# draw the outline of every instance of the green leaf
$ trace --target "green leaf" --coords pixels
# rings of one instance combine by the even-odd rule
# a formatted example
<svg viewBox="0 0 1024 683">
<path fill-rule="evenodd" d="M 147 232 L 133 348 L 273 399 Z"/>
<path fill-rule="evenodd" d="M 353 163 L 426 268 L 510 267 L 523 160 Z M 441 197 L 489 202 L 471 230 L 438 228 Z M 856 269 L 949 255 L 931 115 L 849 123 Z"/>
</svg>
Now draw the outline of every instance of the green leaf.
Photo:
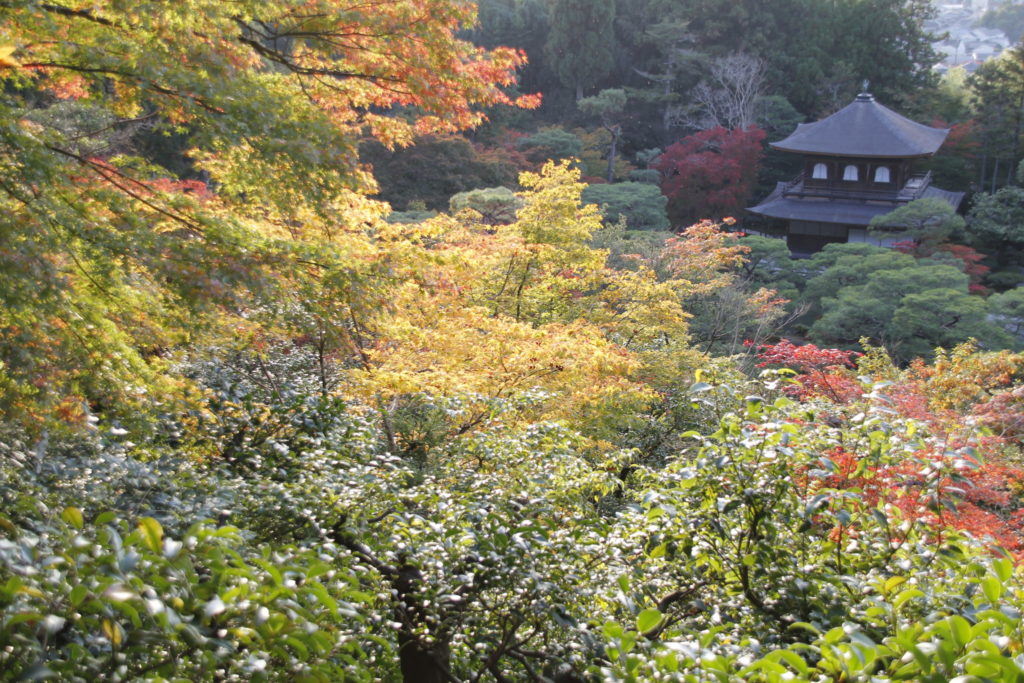
<svg viewBox="0 0 1024 683">
<path fill-rule="evenodd" d="M 1019 676 L 1024 672 L 1011 658 L 1007 657 L 988 655 L 976 655 L 971 657 L 966 668 L 968 673 L 980 673 L 973 667 L 980 666 L 985 666 L 991 669 L 987 674 L 987 677 L 991 678 L 1000 673 L 1006 676 L 1001 680 L 1019 680 Z"/>
<path fill-rule="evenodd" d="M 776 650 L 764 658 L 768 660 L 782 660 L 800 675 L 806 677 L 808 672 L 808 667 L 806 661 L 797 654 L 788 650 Z"/>
<path fill-rule="evenodd" d="M 75 528 L 81 530 L 84 525 L 84 520 L 82 512 L 78 507 L 65 507 L 61 514 L 61 519 Z"/>
<path fill-rule="evenodd" d="M 645 633 L 656 627 L 660 622 L 662 618 L 662 614 L 658 609 L 650 608 L 642 611 L 637 618 L 637 631 L 641 633 Z"/>
<path fill-rule="evenodd" d="M 1008 558 L 998 558 L 992 562 L 992 568 L 994 572 L 1003 583 L 1009 582 L 1013 574 L 1013 564 Z"/>
<path fill-rule="evenodd" d="M 665 556 L 667 551 L 667 543 L 661 543 L 653 548 L 648 552 L 648 556 L 652 559 L 656 559 Z"/>
<path fill-rule="evenodd" d="M 97 526 L 100 526 L 111 523 L 117 519 L 116 514 L 111 511 L 106 511 L 97 516 L 93 523 Z"/>
<path fill-rule="evenodd" d="M 995 576 L 989 575 L 982 578 L 980 583 L 985 596 L 991 604 L 996 605 L 1003 593 L 1003 586 L 1000 580 Z"/>
<path fill-rule="evenodd" d="M 610 640 L 616 640 L 623 634 L 623 630 L 622 626 L 615 622 L 606 622 L 602 627 L 602 633 Z"/>
<path fill-rule="evenodd" d="M 794 622 L 788 626 L 788 629 L 797 629 L 804 630 L 816 635 L 820 635 L 821 633 L 820 629 L 808 622 Z"/>
<path fill-rule="evenodd" d="M 314 580 L 307 582 L 306 586 L 331 613 L 333 616 L 337 617 L 338 609 L 338 603 L 329 593 L 324 585 Z"/>
<path fill-rule="evenodd" d="M 88 594 L 88 588 L 83 584 L 78 584 L 70 591 L 69 600 L 73 607 L 77 607 L 85 598 Z"/>
<path fill-rule="evenodd" d="M 826 644 L 835 644 L 840 642 L 845 639 L 846 635 L 845 630 L 841 627 L 834 627 L 825 633 L 822 637 Z"/>
<path fill-rule="evenodd" d="M 962 648 L 970 641 L 971 635 L 971 630 L 970 623 L 965 619 L 958 615 L 953 615 L 947 619 L 954 642 L 958 648 Z"/>
<path fill-rule="evenodd" d="M 147 547 L 154 552 L 160 553 L 162 548 L 163 532 L 162 526 L 154 519 L 150 517 L 143 517 L 138 521 L 138 526 L 142 534 Z"/>
<path fill-rule="evenodd" d="M 887 594 L 891 592 L 902 583 L 906 582 L 906 578 L 901 576 L 893 576 L 886 580 L 883 586 L 883 592 Z"/>
<path fill-rule="evenodd" d="M 910 588 L 900 592 L 893 600 L 893 606 L 894 610 L 898 610 L 908 601 L 914 598 L 924 596 L 924 593 L 920 590 L 916 588 Z"/>
</svg>

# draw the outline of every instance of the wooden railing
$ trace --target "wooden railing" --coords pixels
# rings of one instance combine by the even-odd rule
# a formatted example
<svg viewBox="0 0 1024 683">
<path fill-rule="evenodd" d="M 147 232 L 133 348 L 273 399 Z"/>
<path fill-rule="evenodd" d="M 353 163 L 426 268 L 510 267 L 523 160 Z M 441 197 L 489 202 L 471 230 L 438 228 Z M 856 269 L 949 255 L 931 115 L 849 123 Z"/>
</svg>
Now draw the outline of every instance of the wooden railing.
<svg viewBox="0 0 1024 683">
<path fill-rule="evenodd" d="M 809 187 L 804 184 L 804 173 L 799 174 L 796 178 L 785 185 L 783 189 L 783 197 L 814 197 L 836 199 L 855 199 L 896 202 L 903 202 L 912 201 L 921 197 L 931 182 L 933 174 L 929 171 L 923 174 L 916 174 L 910 177 L 905 185 L 898 190 L 844 189 L 835 185 L 819 187 Z"/>
</svg>

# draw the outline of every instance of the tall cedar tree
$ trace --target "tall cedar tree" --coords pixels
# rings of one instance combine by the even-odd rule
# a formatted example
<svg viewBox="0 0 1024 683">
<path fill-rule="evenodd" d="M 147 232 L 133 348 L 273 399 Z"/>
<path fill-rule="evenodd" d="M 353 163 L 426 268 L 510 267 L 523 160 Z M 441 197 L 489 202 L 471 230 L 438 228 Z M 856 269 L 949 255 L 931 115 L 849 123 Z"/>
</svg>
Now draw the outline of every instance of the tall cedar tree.
<svg viewBox="0 0 1024 683">
<path fill-rule="evenodd" d="M 583 98 L 584 89 L 595 85 L 610 72 L 614 64 L 613 50 L 615 41 L 614 32 L 615 5 L 614 0 L 555 0 L 550 13 L 550 31 L 544 51 L 550 67 L 557 75 L 563 85 L 575 91 L 577 101 Z"/>
</svg>

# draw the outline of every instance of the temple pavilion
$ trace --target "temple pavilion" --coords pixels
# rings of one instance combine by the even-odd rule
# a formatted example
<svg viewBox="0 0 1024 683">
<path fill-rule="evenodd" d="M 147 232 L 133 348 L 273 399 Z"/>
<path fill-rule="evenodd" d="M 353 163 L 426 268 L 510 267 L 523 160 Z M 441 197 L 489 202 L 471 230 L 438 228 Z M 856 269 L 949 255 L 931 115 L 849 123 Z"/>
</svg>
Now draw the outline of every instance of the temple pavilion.
<svg viewBox="0 0 1024 683">
<path fill-rule="evenodd" d="M 798 126 L 790 136 L 770 145 L 775 149 L 804 155 L 804 171 L 792 181 L 778 183 L 774 191 L 758 205 L 747 210 L 753 213 L 788 222 L 786 237 L 789 248 L 796 255 L 812 254 L 832 242 L 867 242 L 884 245 L 900 239 L 879 240 L 869 235 L 866 228 L 873 217 L 888 213 L 902 205 L 921 198 L 936 197 L 948 202 L 955 209 L 959 207 L 965 193 L 946 191 L 933 186 L 931 173 L 914 172 L 914 160 L 930 157 L 940 148 L 950 131 L 916 123 L 877 103 L 870 93 L 862 92 L 852 103 L 823 120 Z"/>
</svg>

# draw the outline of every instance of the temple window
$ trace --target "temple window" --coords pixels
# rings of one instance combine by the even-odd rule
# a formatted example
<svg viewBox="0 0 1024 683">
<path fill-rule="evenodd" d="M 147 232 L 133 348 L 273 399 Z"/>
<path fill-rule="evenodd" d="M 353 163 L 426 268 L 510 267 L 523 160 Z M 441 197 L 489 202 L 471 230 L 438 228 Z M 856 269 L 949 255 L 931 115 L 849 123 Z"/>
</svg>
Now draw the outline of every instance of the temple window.
<svg viewBox="0 0 1024 683">
<path fill-rule="evenodd" d="M 843 177 L 843 181 L 855 181 L 859 180 L 858 167 L 852 164 L 848 165 L 844 168 Z"/>
<path fill-rule="evenodd" d="M 814 164 L 811 177 L 814 179 L 823 179 L 823 180 L 828 178 L 828 172 L 827 167 L 823 162 Z"/>
<path fill-rule="evenodd" d="M 891 181 L 890 172 L 889 168 L 885 166 L 880 166 L 875 169 L 874 180 L 875 183 L 888 183 Z"/>
</svg>

